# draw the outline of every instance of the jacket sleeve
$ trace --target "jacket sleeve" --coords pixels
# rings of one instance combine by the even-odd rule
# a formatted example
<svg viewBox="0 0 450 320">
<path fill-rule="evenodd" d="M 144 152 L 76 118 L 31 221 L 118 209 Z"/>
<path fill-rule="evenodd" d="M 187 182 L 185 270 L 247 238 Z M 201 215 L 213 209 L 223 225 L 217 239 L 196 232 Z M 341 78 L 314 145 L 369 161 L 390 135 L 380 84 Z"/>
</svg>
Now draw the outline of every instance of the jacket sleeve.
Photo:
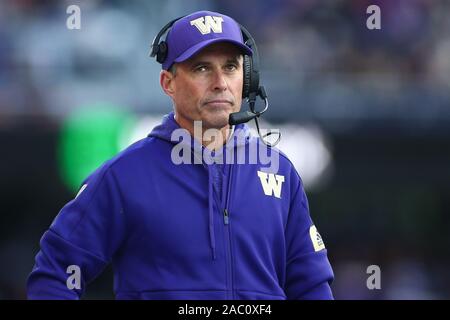
<svg viewBox="0 0 450 320">
<path fill-rule="evenodd" d="M 326 250 L 321 237 L 313 223 L 310 216 L 308 202 L 303 186 L 300 179 L 296 173 L 297 177 L 297 188 L 292 199 L 286 229 L 287 266 L 286 275 L 286 284 L 285 291 L 288 299 L 309 299 L 318 300 L 333 299 L 330 285 L 334 278 L 333 272 L 327 256 L 327 250 Z"/>
<path fill-rule="evenodd" d="M 121 196 L 111 169 L 101 167 L 87 179 L 77 197 L 64 206 L 48 229 L 41 238 L 39 251 L 35 259 L 35 264 L 27 282 L 27 294 L 29 299 L 79 299 L 85 290 L 86 284 L 93 280 L 108 264 L 111 258 L 123 240 L 125 227 L 124 214 L 121 200 Z"/>
</svg>

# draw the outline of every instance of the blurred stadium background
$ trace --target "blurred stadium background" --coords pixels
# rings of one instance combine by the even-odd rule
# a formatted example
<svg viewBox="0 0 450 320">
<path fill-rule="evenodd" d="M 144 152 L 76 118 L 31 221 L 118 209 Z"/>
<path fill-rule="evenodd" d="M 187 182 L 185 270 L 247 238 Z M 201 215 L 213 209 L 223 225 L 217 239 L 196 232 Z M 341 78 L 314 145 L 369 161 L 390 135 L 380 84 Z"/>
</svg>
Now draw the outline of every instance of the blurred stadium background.
<svg viewBox="0 0 450 320">
<path fill-rule="evenodd" d="M 312 215 L 324 238 L 336 276 L 333 288 L 336 299 L 450 299 L 450 88 L 450 1 L 428 0 L 283 0 L 205 0 L 165 1 L 73 0 L 0 0 L 0 299 L 22 299 L 26 297 L 25 282 L 32 267 L 40 238 L 62 206 L 73 198 L 80 182 L 93 168 L 133 141 L 145 136 L 172 106 L 161 90 L 158 81 L 160 66 L 148 56 L 151 41 L 160 28 L 171 19 L 201 9 L 215 10 L 228 14 L 247 27 L 256 39 L 262 60 L 262 79 L 268 91 L 271 107 L 266 114 L 264 128 L 281 128 L 283 136 L 280 148 L 289 154 L 305 181 Z M 87 299 L 113 298 L 111 268 L 88 287 Z M 368 30 L 366 8 L 373 3 L 381 7 L 381 30 Z M 71 3 L 81 7 L 81 30 L 68 30 L 66 9 Z M 367 267 L 374 264 L 381 267 L 381 290 L 367 290 Z"/>
</svg>

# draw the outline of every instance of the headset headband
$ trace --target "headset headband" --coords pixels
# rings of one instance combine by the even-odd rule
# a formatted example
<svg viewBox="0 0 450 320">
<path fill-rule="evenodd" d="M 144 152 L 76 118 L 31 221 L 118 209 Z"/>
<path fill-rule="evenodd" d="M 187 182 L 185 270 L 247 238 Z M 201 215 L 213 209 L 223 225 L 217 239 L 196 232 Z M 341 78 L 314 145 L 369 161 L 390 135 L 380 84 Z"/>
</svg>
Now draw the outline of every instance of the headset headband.
<svg viewBox="0 0 450 320">
<path fill-rule="evenodd" d="M 259 56 L 255 40 L 250 33 L 245 27 L 238 23 L 242 33 L 245 44 L 252 49 L 253 53 L 252 60 L 252 67 L 254 71 L 259 73 Z M 150 56 L 153 57 L 157 56 L 158 52 L 160 49 L 160 40 L 163 35 L 172 27 L 175 22 L 185 17 L 185 15 L 172 20 L 165 25 L 158 33 L 155 37 L 152 42 Z M 157 61 L 161 63 L 163 61 Z"/>
</svg>

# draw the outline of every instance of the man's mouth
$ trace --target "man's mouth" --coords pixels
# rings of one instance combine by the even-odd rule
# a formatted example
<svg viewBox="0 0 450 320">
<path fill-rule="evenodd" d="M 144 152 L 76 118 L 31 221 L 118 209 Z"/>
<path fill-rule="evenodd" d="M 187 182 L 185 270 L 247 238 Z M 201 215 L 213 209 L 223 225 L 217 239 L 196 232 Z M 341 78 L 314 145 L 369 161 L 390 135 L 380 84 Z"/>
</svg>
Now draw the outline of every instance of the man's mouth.
<svg viewBox="0 0 450 320">
<path fill-rule="evenodd" d="M 212 106 L 222 107 L 231 106 L 233 105 L 231 101 L 230 100 L 222 99 L 213 99 L 215 100 L 210 100 L 205 103 L 205 105 Z"/>
</svg>

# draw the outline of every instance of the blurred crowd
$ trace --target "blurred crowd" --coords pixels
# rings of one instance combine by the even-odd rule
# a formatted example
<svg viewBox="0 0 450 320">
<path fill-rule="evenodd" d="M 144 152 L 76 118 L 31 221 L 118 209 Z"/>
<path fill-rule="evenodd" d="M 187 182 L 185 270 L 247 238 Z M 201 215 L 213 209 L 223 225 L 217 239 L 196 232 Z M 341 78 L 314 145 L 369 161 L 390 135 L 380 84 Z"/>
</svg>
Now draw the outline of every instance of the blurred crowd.
<svg viewBox="0 0 450 320">
<path fill-rule="evenodd" d="M 169 102 L 160 91 L 157 77 L 159 65 L 148 57 L 150 43 L 156 33 L 168 20 L 202 8 L 221 11 L 235 18 L 249 29 L 257 41 L 261 54 L 263 77 L 277 111 L 267 115 L 281 122 L 293 117 L 297 119 L 340 120 L 339 125 L 351 119 L 395 118 L 420 121 L 436 121 L 450 118 L 446 105 L 450 75 L 450 23 L 448 17 L 450 6 L 449 1 L 413 0 L 324 0 L 206 1 L 114 1 L 0 0 L 0 119 L 14 116 L 42 114 L 59 117 L 84 104 L 94 101 L 111 101 L 133 111 L 155 113 L 167 111 Z M 66 29 L 66 8 L 73 3 L 79 5 L 81 10 L 81 30 Z M 377 4 L 381 10 L 381 30 L 369 30 L 366 26 L 367 6 Z"/>
</svg>

